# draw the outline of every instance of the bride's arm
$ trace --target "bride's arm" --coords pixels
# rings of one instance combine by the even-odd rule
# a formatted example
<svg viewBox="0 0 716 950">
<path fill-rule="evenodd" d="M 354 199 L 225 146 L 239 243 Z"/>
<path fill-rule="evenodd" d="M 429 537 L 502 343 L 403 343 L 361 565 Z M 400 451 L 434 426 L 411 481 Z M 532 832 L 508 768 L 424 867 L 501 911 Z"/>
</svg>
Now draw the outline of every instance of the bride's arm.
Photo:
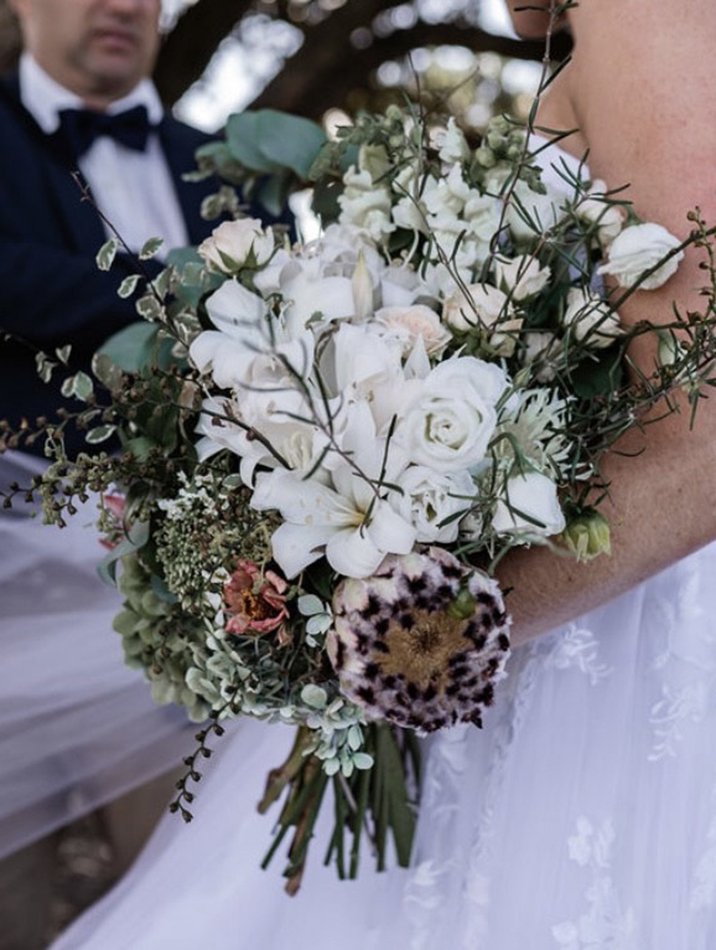
<svg viewBox="0 0 716 950">
<path fill-rule="evenodd" d="M 565 95 L 590 148 L 589 161 L 593 174 L 614 185 L 630 183 L 629 195 L 642 219 L 657 221 L 682 238 L 689 232 L 686 212 L 698 204 L 710 224 L 716 223 L 716 77 L 713 71 L 712 39 L 716 32 L 716 7 L 711 0 L 660 3 L 657 14 L 652 0 L 583 0 L 570 16 L 575 42 L 574 59 L 555 95 Z M 600 604 L 708 542 L 716 538 L 716 393 L 701 403 L 694 431 L 689 431 L 689 408 L 649 427 L 643 436 L 635 432 L 620 444 L 625 451 L 645 450 L 637 459 L 610 455 L 603 468 L 611 484 L 611 499 L 604 509 L 612 525 L 613 553 L 584 566 L 542 550 L 518 551 L 508 555 L 498 572 L 502 585 L 515 587 L 508 601 L 515 620 L 514 639 L 519 643 Z M 692 250 L 676 276 L 659 291 L 637 294 L 620 311 L 623 321 L 669 321 L 674 300 L 682 310 L 702 310 L 704 302 L 698 291 L 708 277 L 699 267 L 700 253 Z M 642 343 L 632 355 L 648 371 L 653 364 L 653 343 Z"/>
</svg>

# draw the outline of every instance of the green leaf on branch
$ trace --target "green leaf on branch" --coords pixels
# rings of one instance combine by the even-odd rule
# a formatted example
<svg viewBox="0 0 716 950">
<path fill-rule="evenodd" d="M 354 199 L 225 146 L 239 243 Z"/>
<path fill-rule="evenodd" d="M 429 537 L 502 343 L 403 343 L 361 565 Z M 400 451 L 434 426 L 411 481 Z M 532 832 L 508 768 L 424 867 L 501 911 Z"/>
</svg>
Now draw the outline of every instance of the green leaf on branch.
<svg viewBox="0 0 716 950">
<path fill-rule="evenodd" d="M 85 438 L 86 442 L 90 444 L 99 444 L 107 440 L 115 433 L 117 429 L 116 425 L 111 425 L 107 424 L 93 428 L 86 433 Z"/>
<path fill-rule="evenodd" d="M 164 243 L 163 239 L 159 237 L 152 237 L 147 240 L 142 247 L 139 253 L 140 260 L 148 260 L 155 256 L 155 255 Z"/>
<path fill-rule="evenodd" d="M 140 275 L 132 275 L 123 279 L 117 291 L 118 296 L 123 299 L 129 298 L 135 291 L 141 278 Z"/>
<path fill-rule="evenodd" d="M 71 353 L 72 347 L 70 343 L 61 347 L 58 347 L 55 351 L 57 357 L 64 366 L 68 365 L 69 360 Z"/>
<path fill-rule="evenodd" d="M 49 358 L 44 352 L 38 351 L 35 355 L 35 363 L 37 372 L 41 380 L 45 383 L 50 383 L 52 374 L 58 363 Z"/>
<path fill-rule="evenodd" d="M 111 238 L 103 244 L 96 255 L 96 263 L 98 268 L 102 271 L 109 271 L 114 261 L 119 246 L 119 242 L 117 238 Z"/>
<path fill-rule="evenodd" d="M 93 395 L 94 391 L 93 381 L 90 376 L 80 370 L 72 376 L 65 379 L 61 387 L 61 394 L 67 398 L 75 398 L 81 401 L 85 402 Z"/>
<path fill-rule="evenodd" d="M 136 309 L 139 315 L 144 319 L 148 321 L 152 321 L 159 320 L 163 314 L 163 307 L 160 301 L 152 294 L 148 293 L 139 299 L 136 304 Z"/>
</svg>

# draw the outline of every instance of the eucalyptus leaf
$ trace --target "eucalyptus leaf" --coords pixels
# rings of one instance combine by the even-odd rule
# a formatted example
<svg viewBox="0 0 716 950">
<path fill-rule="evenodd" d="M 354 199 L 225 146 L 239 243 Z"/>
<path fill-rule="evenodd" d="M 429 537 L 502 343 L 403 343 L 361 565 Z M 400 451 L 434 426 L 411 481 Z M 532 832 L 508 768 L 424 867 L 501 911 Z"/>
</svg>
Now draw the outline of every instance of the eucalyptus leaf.
<svg viewBox="0 0 716 950">
<path fill-rule="evenodd" d="M 274 110 L 265 109 L 257 112 L 257 121 L 258 141 L 261 152 L 267 159 L 294 172 L 302 181 L 306 182 L 311 168 L 327 140 L 327 136 L 321 126 L 306 118 Z"/>
<path fill-rule="evenodd" d="M 112 364 L 127 373 L 137 373 L 152 363 L 157 341 L 158 327 L 149 323 L 137 322 L 125 328 L 112 336 L 102 346 L 99 353 L 110 360 Z"/>
</svg>

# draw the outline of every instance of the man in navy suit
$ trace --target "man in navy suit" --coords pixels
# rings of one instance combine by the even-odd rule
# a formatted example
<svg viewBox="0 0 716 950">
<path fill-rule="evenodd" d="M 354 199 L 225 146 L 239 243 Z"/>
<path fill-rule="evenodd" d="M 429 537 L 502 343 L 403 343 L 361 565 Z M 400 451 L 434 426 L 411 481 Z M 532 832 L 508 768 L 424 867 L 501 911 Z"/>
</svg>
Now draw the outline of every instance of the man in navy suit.
<svg viewBox="0 0 716 950">
<path fill-rule="evenodd" d="M 48 386 L 37 377 L 34 352 L 72 343 L 74 367 L 87 367 L 92 353 L 109 335 L 137 318 L 132 301 L 118 299 L 116 291 L 122 277 L 137 270 L 129 255 L 120 255 L 110 274 L 98 271 L 94 256 L 109 232 L 92 203 L 84 200 L 72 172 L 78 169 L 90 189 L 93 201 L 135 252 L 149 236 L 162 236 L 165 249 L 200 242 L 212 229 L 199 215 L 201 199 L 215 187 L 210 183 L 186 183 L 180 176 L 194 167 L 194 153 L 207 137 L 165 114 L 149 75 L 157 55 L 160 0 L 10 0 L 20 20 L 25 48 L 18 74 L 0 83 L 0 288 L 0 331 L 12 334 L 13 342 L 0 341 L 0 415 L 17 424 L 22 417 L 51 416 L 62 402 L 56 385 Z M 82 447 L 82 435 L 68 430 L 67 449 L 72 453 Z"/>
<path fill-rule="evenodd" d="M 94 258 L 108 230 L 92 204 L 84 200 L 72 173 L 78 168 L 97 206 L 135 252 L 149 236 L 162 236 L 165 248 L 199 242 L 212 230 L 198 215 L 202 197 L 216 186 L 184 183 L 180 176 L 194 167 L 194 152 L 206 137 L 165 114 L 149 76 L 157 54 L 160 0 L 10 0 L 19 18 L 25 46 L 18 73 L 0 85 L 0 416 L 15 422 L 53 414 L 62 401 L 55 387 L 41 382 L 35 369 L 35 352 L 72 343 L 74 366 L 87 368 L 92 353 L 111 334 L 137 318 L 132 302 L 117 297 L 118 283 L 136 267 L 129 255 L 121 255 L 110 273 L 98 271 Z M 0 624 L 3 628 L 3 649 L 12 651 L 13 632 L 32 644 L 35 667 L 53 670 L 58 713 L 46 712 L 50 746 L 68 749 L 65 760 L 71 773 L 75 745 L 82 750 L 82 728 L 69 735 L 59 713 L 62 696 L 72 697 L 83 675 L 82 656 L 63 658 L 63 617 L 51 599 L 44 603 L 42 589 L 56 587 L 61 563 L 50 558 L 42 525 L 10 514 L 0 521 L 0 550 L 5 588 L 0 584 Z M 0 917 L 3 921 L 2 948 L 29 950 L 42 944 L 54 852 L 51 842 L 39 841 L 0 864 Z M 90 630 L 93 651 L 107 647 L 107 674 L 121 664 L 110 627 L 115 601 L 108 602 L 105 621 Z M 91 725 L 111 721 L 114 697 L 99 690 L 83 714 Z M 141 836 L 135 798 L 124 808 L 132 813 L 114 842 L 119 846 Z M 5 609 L 7 592 L 26 597 L 26 613 L 16 619 Z M 0 465 L 42 465 L 41 461 L 16 452 L 1 458 Z M 146 716 L 169 712 L 149 707 L 146 686 L 137 677 L 135 702 L 147 706 Z M 26 683 L 13 686 L 29 716 L 36 697 Z M 14 560 L 15 537 L 25 553 L 35 545 L 36 562 L 18 566 Z M 165 784 L 151 799 L 149 811 L 160 812 L 169 793 Z M 121 752 L 109 741 L 104 759 L 95 765 L 110 768 Z M 44 639 L 33 620 L 44 612 L 53 628 Z M 81 433 L 67 435 L 66 446 L 71 453 L 83 447 Z M 73 534 L 62 532 L 65 557 Z M 90 567 L 86 582 L 88 596 L 93 580 Z M 56 698 L 43 696 L 43 709 Z"/>
</svg>

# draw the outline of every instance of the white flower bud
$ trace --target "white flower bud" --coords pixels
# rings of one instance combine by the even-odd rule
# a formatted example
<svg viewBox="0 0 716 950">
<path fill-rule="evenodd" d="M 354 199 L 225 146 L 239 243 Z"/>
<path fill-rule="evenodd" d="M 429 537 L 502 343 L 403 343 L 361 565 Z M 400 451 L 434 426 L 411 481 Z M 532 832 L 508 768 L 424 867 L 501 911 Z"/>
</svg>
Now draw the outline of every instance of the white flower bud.
<svg viewBox="0 0 716 950">
<path fill-rule="evenodd" d="M 652 223 L 645 223 L 625 228 L 614 240 L 609 249 L 607 262 L 599 268 L 598 273 L 612 275 L 619 285 L 625 288 L 629 288 L 636 284 L 643 273 L 656 265 L 680 243 L 677 238 L 660 225 Z M 638 285 L 641 290 L 650 290 L 660 288 L 675 272 L 684 256 L 683 250 L 666 261 L 652 274 Z"/>
<path fill-rule="evenodd" d="M 274 236 L 270 230 L 265 230 L 258 219 L 244 218 L 233 221 L 224 222 L 214 229 L 210 237 L 205 239 L 198 247 L 198 252 L 210 268 L 225 273 L 234 273 L 247 264 L 259 266 L 267 262 L 274 252 Z"/>
<path fill-rule="evenodd" d="M 593 349 L 602 349 L 611 345 L 621 332 L 621 328 L 618 316 L 610 307 L 607 302 L 581 288 L 572 288 L 567 295 L 567 305 L 562 318 L 562 325 L 571 332 L 574 339 Z"/>
<path fill-rule="evenodd" d="M 575 209 L 577 216 L 589 223 L 597 224 L 597 237 L 601 246 L 607 248 L 622 230 L 625 218 L 625 210 L 620 206 L 605 200 L 606 183 L 597 179 L 593 183 L 589 193 L 579 202 Z"/>
<path fill-rule="evenodd" d="M 495 355 L 511 356 L 514 352 L 523 321 L 521 317 L 516 317 L 514 310 L 506 295 L 501 290 L 486 284 L 474 284 L 467 287 L 468 296 L 461 290 L 454 291 L 443 303 L 443 320 L 447 325 L 460 332 L 465 332 L 473 329 L 489 332 L 488 345 L 494 349 Z"/>
<path fill-rule="evenodd" d="M 497 534 L 510 534 L 527 538 L 546 537 L 557 534 L 564 530 L 565 520 L 557 495 L 557 489 L 555 483 L 545 475 L 537 472 L 530 472 L 508 479 L 505 490 L 506 500 L 499 500 L 493 518 L 493 528 Z"/>
<path fill-rule="evenodd" d="M 538 294 L 548 284 L 551 274 L 550 267 L 541 268 L 538 260 L 527 255 L 521 255 L 513 259 L 495 258 L 495 274 L 497 285 L 506 292 L 511 293 L 512 299 L 519 301 L 525 300 Z"/>
</svg>

